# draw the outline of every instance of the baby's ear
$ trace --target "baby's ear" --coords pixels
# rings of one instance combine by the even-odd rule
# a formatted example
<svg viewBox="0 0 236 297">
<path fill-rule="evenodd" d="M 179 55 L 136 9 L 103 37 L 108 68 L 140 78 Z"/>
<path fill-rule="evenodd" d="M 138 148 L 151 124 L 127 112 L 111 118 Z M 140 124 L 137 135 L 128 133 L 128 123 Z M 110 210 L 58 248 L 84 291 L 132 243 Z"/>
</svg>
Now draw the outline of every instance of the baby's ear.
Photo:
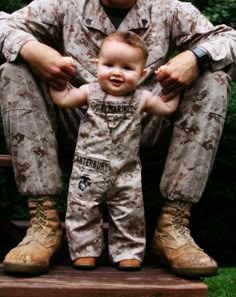
<svg viewBox="0 0 236 297">
<path fill-rule="evenodd" d="M 98 58 L 96 58 L 95 61 L 96 66 L 98 66 Z"/>
</svg>

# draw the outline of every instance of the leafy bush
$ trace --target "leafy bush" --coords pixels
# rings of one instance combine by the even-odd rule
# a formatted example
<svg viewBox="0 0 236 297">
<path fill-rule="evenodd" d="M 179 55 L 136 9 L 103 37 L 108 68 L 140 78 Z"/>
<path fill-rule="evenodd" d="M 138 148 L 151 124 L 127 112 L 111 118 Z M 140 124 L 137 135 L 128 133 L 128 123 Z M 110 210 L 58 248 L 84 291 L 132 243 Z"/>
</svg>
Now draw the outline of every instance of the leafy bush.
<svg viewBox="0 0 236 297">
<path fill-rule="evenodd" d="M 26 0 L 1 0 L 0 5 L 0 11 L 4 11 L 9 13 L 19 9 L 26 5 L 26 4 L 30 2 Z"/>
<path fill-rule="evenodd" d="M 203 11 L 203 13 L 209 18 L 212 23 L 217 24 L 226 24 L 232 27 L 236 28 L 236 1 L 234 0 L 210 0 L 208 1 L 208 5 Z"/>
<path fill-rule="evenodd" d="M 217 276 L 204 278 L 204 282 L 208 285 L 208 291 L 209 297 L 235 297 L 236 287 L 236 268 L 221 268 L 220 270 L 219 268 L 219 273 Z"/>
<path fill-rule="evenodd" d="M 205 6 L 206 7 L 208 3 L 208 0 L 180 0 L 183 2 L 190 2 L 194 5 L 200 10 L 203 10 Z"/>
</svg>

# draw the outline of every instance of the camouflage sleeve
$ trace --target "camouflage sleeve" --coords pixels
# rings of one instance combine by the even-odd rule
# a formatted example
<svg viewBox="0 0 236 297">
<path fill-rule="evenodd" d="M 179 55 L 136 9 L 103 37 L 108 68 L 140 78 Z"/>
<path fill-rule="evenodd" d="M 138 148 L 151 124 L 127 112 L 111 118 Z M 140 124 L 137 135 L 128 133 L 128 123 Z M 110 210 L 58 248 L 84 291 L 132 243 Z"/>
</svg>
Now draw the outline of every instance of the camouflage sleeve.
<svg viewBox="0 0 236 297">
<path fill-rule="evenodd" d="M 63 13 L 60 13 L 60 8 L 63 2 L 62 0 L 35 0 L 25 7 L 11 14 L 0 12 L 0 53 L 4 56 L 7 61 L 15 61 L 22 46 L 29 41 L 33 40 L 37 40 L 47 44 L 57 49 L 60 33 L 60 24 L 63 20 Z"/>
<path fill-rule="evenodd" d="M 172 1 L 173 6 L 172 9 L 173 13 L 172 26 L 172 41 L 173 47 L 182 51 L 195 46 L 199 46 L 207 51 L 211 59 L 211 63 L 213 71 L 224 69 L 230 74 L 236 73 L 236 31 L 232 28 L 225 26 L 226 25 L 213 26 L 207 18 L 195 7 L 190 3 L 176 1 Z"/>
</svg>

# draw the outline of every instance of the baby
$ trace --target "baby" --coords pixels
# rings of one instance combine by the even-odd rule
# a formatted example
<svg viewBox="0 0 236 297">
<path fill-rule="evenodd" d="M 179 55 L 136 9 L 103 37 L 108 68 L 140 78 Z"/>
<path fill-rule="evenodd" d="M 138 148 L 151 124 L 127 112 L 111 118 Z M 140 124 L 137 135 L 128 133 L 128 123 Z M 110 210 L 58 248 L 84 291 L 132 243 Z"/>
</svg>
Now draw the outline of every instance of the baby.
<svg viewBox="0 0 236 297">
<path fill-rule="evenodd" d="M 74 268 L 83 269 L 92 269 L 96 267 L 96 260 L 101 254 L 104 248 L 103 231 L 102 225 L 103 221 L 100 209 L 101 204 L 105 202 L 108 206 L 109 218 L 108 241 L 110 260 L 121 270 L 140 270 L 145 250 L 145 223 L 141 181 L 141 168 L 139 156 L 139 146 L 141 134 L 141 120 L 144 112 L 160 115 L 168 115 L 175 111 L 179 102 L 179 96 L 167 102 L 147 91 L 136 88 L 146 71 L 145 66 L 148 55 L 148 51 L 142 39 L 133 32 L 115 32 L 104 39 L 101 45 L 97 61 L 97 82 L 83 85 L 78 88 L 67 88 L 62 91 L 58 91 L 50 88 L 50 93 L 53 101 L 61 108 L 68 108 L 88 106 L 86 114 L 81 120 L 70 181 L 66 217 L 66 228 L 70 253 Z M 66 62 L 73 64 L 73 58 L 65 57 Z"/>
</svg>

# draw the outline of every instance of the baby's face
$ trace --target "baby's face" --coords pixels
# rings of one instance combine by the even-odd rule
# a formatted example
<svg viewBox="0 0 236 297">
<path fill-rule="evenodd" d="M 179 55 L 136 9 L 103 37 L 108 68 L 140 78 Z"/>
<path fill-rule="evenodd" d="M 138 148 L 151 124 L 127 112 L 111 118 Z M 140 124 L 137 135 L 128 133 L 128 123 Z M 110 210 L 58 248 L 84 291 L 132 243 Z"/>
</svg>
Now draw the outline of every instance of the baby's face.
<svg viewBox="0 0 236 297">
<path fill-rule="evenodd" d="M 134 47 L 120 41 L 114 40 L 107 40 L 103 45 L 99 55 L 98 64 L 97 74 L 98 80 L 103 90 L 112 95 L 116 96 L 120 96 L 125 95 L 129 93 L 135 89 L 143 74 L 144 61 L 143 56 L 141 49 Z"/>
</svg>

